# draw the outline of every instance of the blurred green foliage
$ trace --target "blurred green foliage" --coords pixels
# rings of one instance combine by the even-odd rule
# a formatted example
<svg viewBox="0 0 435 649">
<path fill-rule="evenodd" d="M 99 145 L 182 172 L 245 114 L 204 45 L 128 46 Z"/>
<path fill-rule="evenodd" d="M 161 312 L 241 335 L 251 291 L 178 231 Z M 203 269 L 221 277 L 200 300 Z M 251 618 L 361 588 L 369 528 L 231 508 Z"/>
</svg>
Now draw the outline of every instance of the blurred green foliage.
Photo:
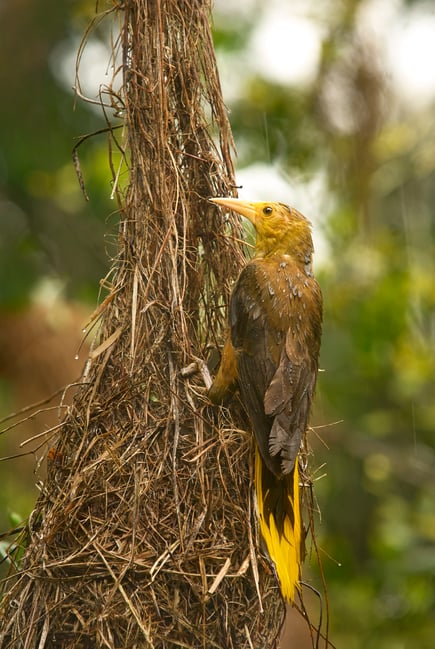
<svg viewBox="0 0 435 649">
<path fill-rule="evenodd" d="M 240 167 L 260 161 L 277 163 L 285 176 L 306 180 L 326 172 L 329 210 L 318 214 L 308 213 L 326 240 L 328 255 L 316 268 L 325 299 L 324 329 L 317 405 L 314 423 L 320 426 L 313 436 L 315 475 L 328 474 L 314 485 L 322 514 L 318 529 L 328 590 L 331 619 L 331 639 L 337 647 L 385 649 L 431 649 L 434 645 L 435 619 L 435 261 L 435 129 L 432 117 L 435 100 L 430 106 L 404 105 L 391 86 L 385 60 L 371 33 L 362 31 L 360 17 L 364 2 L 331 2 L 329 16 L 323 20 L 322 52 L 316 79 L 302 86 L 279 84 L 248 67 L 240 78 L 240 88 L 229 104 L 232 127 L 240 153 Z M 259 22 L 267 8 L 255 2 Z M 312 581 L 319 584 L 313 566 Z M 315 439 L 320 436 L 328 448 Z"/>
<path fill-rule="evenodd" d="M 306 183 L 320 173 L 326 176 L 327 210 L 310 215 L 326 242 L 327 255 L 316 268 L 325 299 L 324 333 L 315 424 L 319 426 L 313 436 L 315 470 L 326 462 L 326 476 L 316 482 L 316 492 L 322 514 L 318 527 L 331 614 L 331 639 L 337 647 L 376 649 L 433 649 L 435 626 L 435 206 L 435 145 L 434 106 L 403 105 L 390 85 L 381 50 L 358 23 L 363 0 L 331 0 L 327 15 L 311 19 L 322 21 L 321 55 L 315 80 L 301 86 L 279 83 L 257 73 L 254 66 L 240 67 L 251 35 L 267 6 L 252 1 L 250 12 L 230 13 L 217 2 L 215 17 L 217 55 L 240 71 L 237 90 L 228 102 L 241 168 L 256 162 L 277 163 L 285 175 Z M 54 274 L 66 279 L 67 296 L 93 298 L 107 264 L 103 235 L 112 229 L 109 174 L 104 136 L 85 145 L 82 156 L 90 203 L 85 205 L 69 158 L 75 137 L 104 125 L 97 113 L 79 103 L 73 112 L 73 95 L 55 80 L 48 62 L 56 47 L 83 32 L 88 2 L 68 7 L 54 0 L 41 0 L 37 6 L 27 0 L 2 5 L 0 12 L 3 36 L 0 40 L 1 59 L 15 63 L 0 69 L 1 86 L 8 91 L 0 107 L 0 274 L 8 280 L 0 282 L 0 309 L 25 304 L 39 277 Z M 16 509 L 15 503 L 1 499 L 0 508 Z M 310 579 L 318 586 L 320 582 L 314 565 Z"/>
<path fill-rule="evenodd" d="M 65 77 L 64 84 L 57 83 L 52 75 L 62 48 L 73 45 L 73 38 L 83 32 L 88 21 L 86 11 L 92 11 L 88 3 L 77 3 L 68 10 L 66 5 L 52 0 L 43 0 L 36 4 L 28 0 L 17 3 L 4 3 L 0 9 L 1 30 L 0 55 L 3 64 L 0 69 L 0 82 L 4 93 L 0 108 L 0 275 L 9 280 L 0 282 L 0 308 L 14 308 L 27 304 L 30 293 L 41 276 L 60 276 L 65 281 L 67 296 L 95 299 L 99 280 L 104 273 L 107 262 L 102 240 L 107 229 L 105 220 L 115 206 L 109 205 L 110 177 L 106 155 L 103 165 L 101 153 L 105 145 L 104 138 L 91 140 L 81 148 L 82 161 L 91 202 L 87 205 L 80 190 L 71 161 L 71 152 L 79 136 L 105 126 L 102 117 L 80 102 L 75 102 L 71 88 L 74 82 L 73 69 L 70 80 Z"/>
</svg>

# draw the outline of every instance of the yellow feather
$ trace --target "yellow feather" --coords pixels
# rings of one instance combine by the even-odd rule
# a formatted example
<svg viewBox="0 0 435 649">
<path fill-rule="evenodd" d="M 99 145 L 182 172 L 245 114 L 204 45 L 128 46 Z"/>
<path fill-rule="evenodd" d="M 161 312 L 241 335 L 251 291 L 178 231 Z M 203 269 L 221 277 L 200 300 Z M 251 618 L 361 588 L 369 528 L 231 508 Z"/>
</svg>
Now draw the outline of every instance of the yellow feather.
<svg viewBox="0 0 435 649">
<path fill-rule="evenodd" d="M 299 494 L 298 458 L 296 459 L 293 478 L 292 493 L 287 494 L 290 507 L 293 511 L 294 523 L 293 526 L 290 518 L 287 514 L 284 519 L 283 534 L 279 533 L 273 514 L 269 514 L 269 518 L 267 522 L 264 508 L 264 504 L 267 493 L 263 493 L 262 474 L 262 458 L 257 446 L 256 448 L 255 457 L 255 486 L 260 524 L 260 529 L 270 557 L 274 564 L 280 587 L 284 599 L 290 602 L 294 601 L 295 595 L 295 590 L 300 588 L 301 540 L 301 524 Z M 285 488 L 285 482 L 282 487 Z"/>
</svg>

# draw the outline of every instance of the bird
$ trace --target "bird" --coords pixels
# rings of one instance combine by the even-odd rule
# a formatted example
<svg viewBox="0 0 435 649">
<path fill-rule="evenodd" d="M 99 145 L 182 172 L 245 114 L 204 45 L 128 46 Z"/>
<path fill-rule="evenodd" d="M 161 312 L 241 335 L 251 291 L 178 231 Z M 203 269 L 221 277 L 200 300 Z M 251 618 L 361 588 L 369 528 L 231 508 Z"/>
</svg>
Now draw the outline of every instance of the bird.
<svg viewBox="0 0 435 649">
<path fill-rule="evenodd" d="M 260 531 L 285 601 L 293 602 L 301 587 L 301 565 L 303 558 L 305 533 L 301 516 L 299 455 L 302 440 L 308 425 L 316 385 L 322 328 L 322 293 L 312 269 L 313 246 L 310 221 L 294 208 L 278 202 L 252 202 L 234 198 L 217 197 L 209 199 L 215 204 L 244 216 L 253 224 L 256 232 L 256 242 L 253 256 L 242 269 L 231 293 L 228 312 L 228 331 L 217 373 L 208 392 L 208 397 L 213 404 L 228 405 L 234 394 L 238 391 L 252 429 L 255 445 L 255 475 L 254 482 Z"/>
</svg>

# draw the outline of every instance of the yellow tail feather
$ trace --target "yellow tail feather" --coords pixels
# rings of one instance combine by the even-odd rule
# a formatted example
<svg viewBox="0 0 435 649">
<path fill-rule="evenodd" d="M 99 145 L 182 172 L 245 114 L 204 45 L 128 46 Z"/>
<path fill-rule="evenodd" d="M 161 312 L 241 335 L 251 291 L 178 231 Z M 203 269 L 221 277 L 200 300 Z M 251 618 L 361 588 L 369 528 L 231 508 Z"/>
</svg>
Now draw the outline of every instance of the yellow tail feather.
<svg viewBox="0 0 435 649">
<path fill-rule="evenodd" d="M 298 462 L 297 457 L 293 473 L 281 480 L 272 475 L 264 465 L 258 447 L 256 447 L 255 456 L 255 486 L 261 533 L 264 539 L 270 558 L 274 563 L 282 594 L 285 600 L 292 602 L 295 597 L 295 590 L 300 588 L 302 529 L 301 523 L 300 508 Z M 267 471 L 269 480 L 273 480 L 272 486 L 265 484 L 265 475 Z M 277 515 L 278 510 L 282 513 Z"/>
</svg>

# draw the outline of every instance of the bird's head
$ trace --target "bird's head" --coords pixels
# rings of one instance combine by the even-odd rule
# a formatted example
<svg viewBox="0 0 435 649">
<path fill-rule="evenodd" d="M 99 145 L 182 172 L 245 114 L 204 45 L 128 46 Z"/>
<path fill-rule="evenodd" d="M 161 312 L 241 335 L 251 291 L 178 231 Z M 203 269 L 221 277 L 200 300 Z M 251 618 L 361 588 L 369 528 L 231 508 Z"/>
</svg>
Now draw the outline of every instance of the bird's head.
<svg viewBox="0 0 435 649">
<path fill-rule="evenodd" d="M 287 254 L 306 264 L 310 263 L 313 250 L 310 222 L 297 210 L 282 203 L 276 202 L 251 202 L 234 198 L 211 198 L 212 202 L 237 212 L 251 221 L 256 229 L 257 237 L 255 255 L 260 256 L 280 255 Z"/>
</svg>

